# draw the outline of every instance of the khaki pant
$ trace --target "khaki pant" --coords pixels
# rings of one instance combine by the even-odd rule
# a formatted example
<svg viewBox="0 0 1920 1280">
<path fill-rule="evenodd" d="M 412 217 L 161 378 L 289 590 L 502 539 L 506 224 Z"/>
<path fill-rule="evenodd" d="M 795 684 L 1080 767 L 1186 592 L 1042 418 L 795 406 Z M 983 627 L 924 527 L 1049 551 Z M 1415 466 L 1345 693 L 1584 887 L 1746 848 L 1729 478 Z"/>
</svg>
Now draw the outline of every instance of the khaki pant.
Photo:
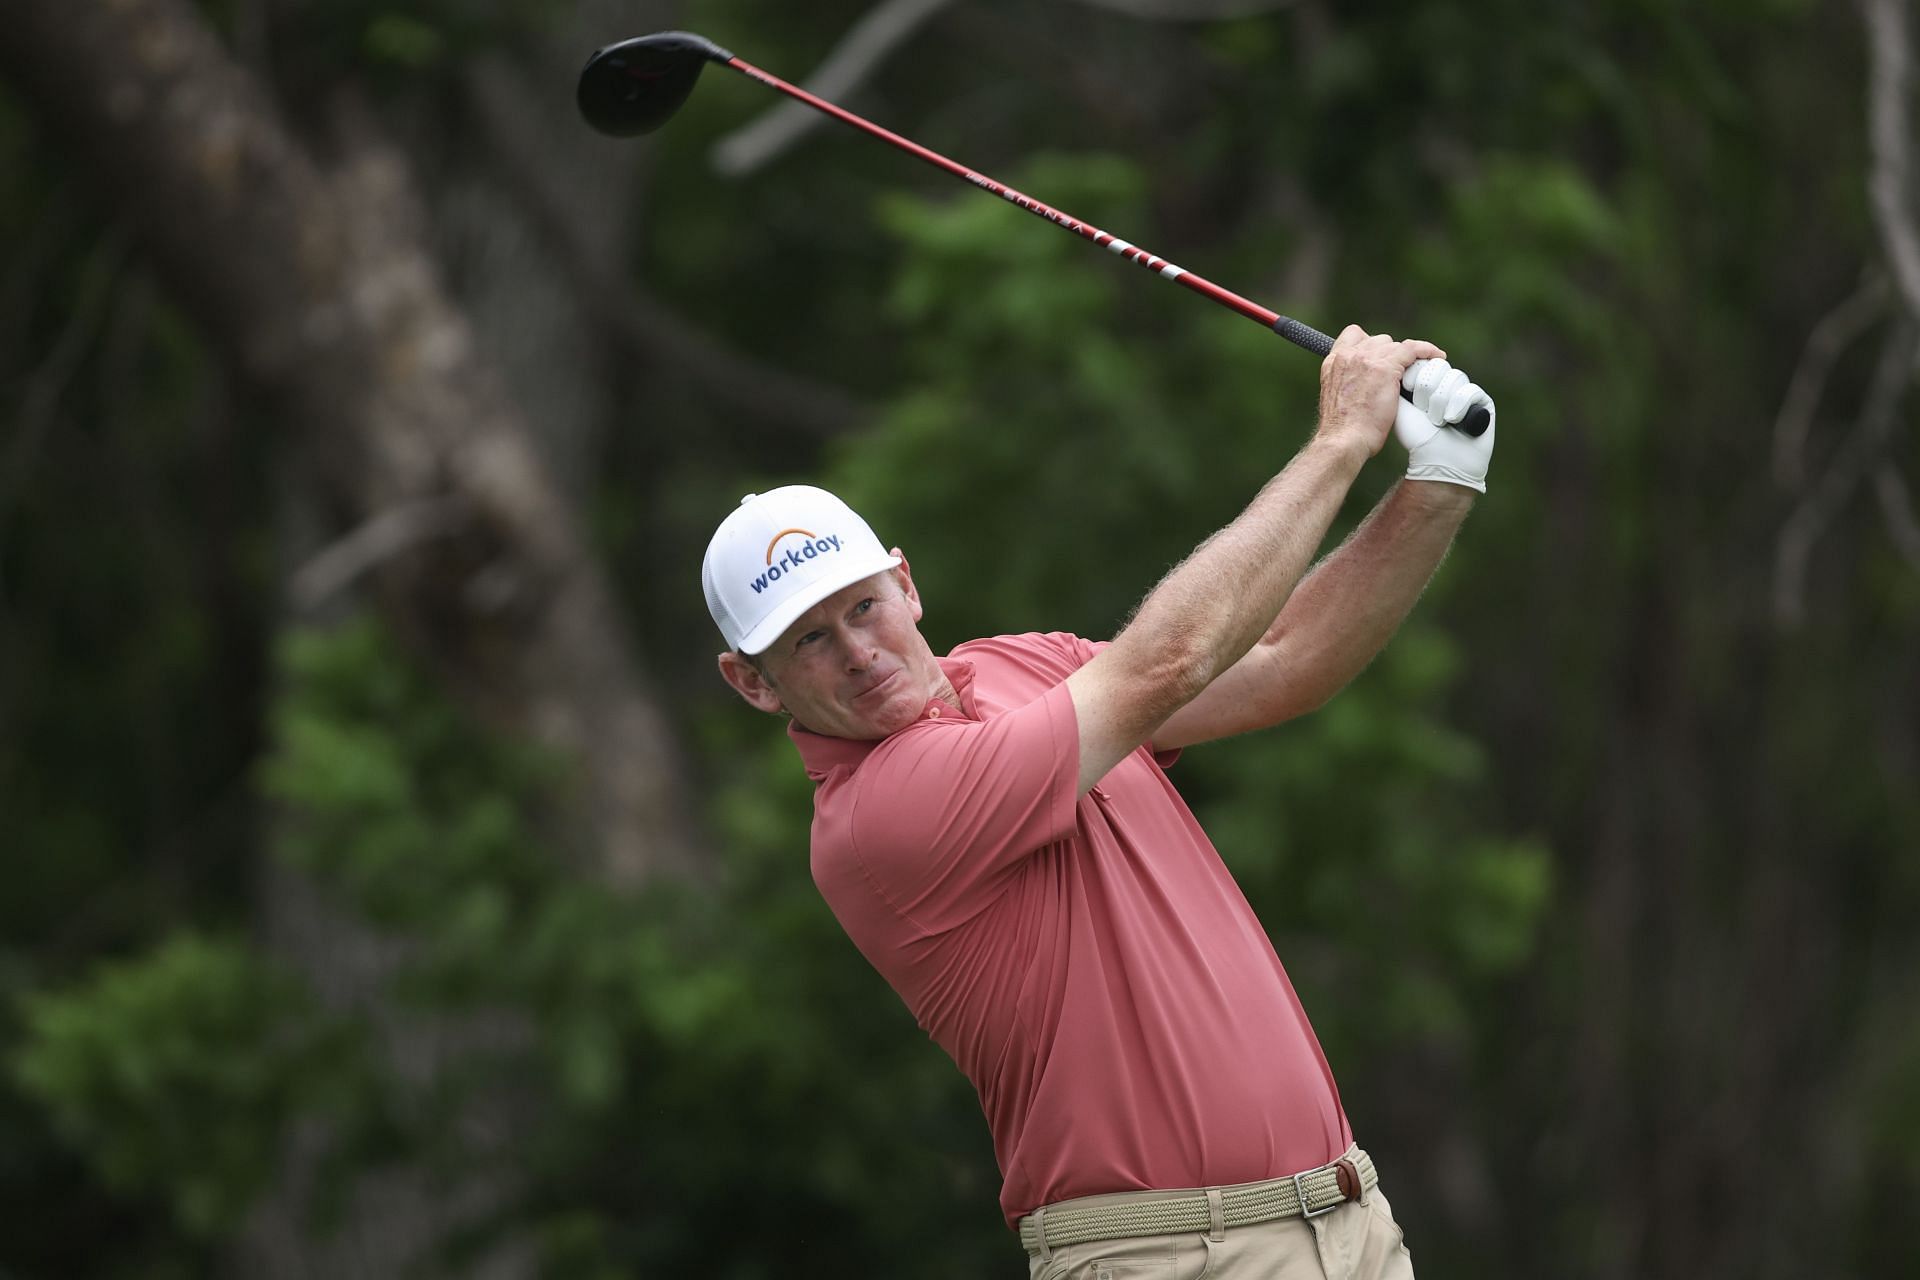
<svg viewBox="0 0 1920 1280">
<path fill-rule="evenodd" d="M 1225 1229 L 1219 1241 L 1209 1240 L 1205 1231 L 1091 1241 L 1051 1249 L 1051 1259 L 1029 1252 L 1030 1280 L 1414 1280 L 1411 1259 L 1385 1197 L 1376 1186 L 1363 1203 L 1351 1201 L 1309 1221 L 1296 1217 Z M 1076 1207 L 1150 1201 L 1159 1193 L 1132 1192 L 1081 1198 L 1063 1203 Z"/>
</svg>

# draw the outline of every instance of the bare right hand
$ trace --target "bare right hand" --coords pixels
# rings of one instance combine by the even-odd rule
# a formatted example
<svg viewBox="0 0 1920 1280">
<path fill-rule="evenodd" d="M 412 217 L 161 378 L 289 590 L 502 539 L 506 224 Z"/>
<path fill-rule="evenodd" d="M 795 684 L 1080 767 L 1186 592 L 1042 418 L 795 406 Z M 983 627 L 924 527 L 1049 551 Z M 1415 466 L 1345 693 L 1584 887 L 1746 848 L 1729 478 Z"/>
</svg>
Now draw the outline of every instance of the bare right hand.
<svg viewBox="0 0 1920 1280">
<path fill-rule="evenodd" d="M 1319 419 L 1315 438 L 1341 444 L 1357 443 L 1369 458 L 1379 451 L 1394 427 L 1404 372 L 1418 359 L 1444 358 L 1445 352 L 1430 342 L 1412 339 L 1396 342 L 1388 334 L 1370 335 L 1355 324 L 1344 328 L 1322 365 Z"/>
</svg>

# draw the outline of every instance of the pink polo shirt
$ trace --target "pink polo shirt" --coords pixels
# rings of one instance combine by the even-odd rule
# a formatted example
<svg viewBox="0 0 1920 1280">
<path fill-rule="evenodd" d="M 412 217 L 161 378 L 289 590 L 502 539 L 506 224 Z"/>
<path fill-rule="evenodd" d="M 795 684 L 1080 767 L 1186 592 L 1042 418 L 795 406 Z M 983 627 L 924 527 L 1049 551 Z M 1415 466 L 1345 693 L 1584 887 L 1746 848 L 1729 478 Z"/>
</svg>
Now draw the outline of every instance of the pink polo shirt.
<svg viewBox="0 0 1920 1280">
<path fill-rule="evenodd" d="M 976 1088 L 995 1142 L 1008 1225 L 1043 1204 L 1096 1193 L 1231 1184 L 1286 1175 L 1333 1161 L 1353 1141 L 1329 1067 L 1272 944 L 1208 839 L 1162 770 L 1178 754 L 1136 749 L 1084 797 L 1076 797 L 1079 756 L 1076 714 L 1063 680 L 1105 646 L 1060 633 L 998 637 L 964 644 L 940 661 L 965 710 L 930 701 L 919 720 L 880 742 L 857 742 L 789 729 L 816 784 L 811 863 L 815 883 L 849 936 Z"/>
</svg>

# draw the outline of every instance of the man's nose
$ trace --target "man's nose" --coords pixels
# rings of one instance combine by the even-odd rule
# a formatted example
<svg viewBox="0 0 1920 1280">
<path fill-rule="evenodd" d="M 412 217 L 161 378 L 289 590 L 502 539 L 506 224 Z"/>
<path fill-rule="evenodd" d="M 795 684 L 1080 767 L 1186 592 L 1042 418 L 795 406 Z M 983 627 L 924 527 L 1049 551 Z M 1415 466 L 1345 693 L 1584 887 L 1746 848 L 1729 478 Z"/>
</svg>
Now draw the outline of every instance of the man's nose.
<svg viewBox="0 0 1920 1280">
<path fill-rule="evenodd" d="M 844 643 L 847 665 L 850 671 L 861 671 L 872 665 L 877 655 L 877 650 L 874 646 L 858 636 L 849 636 Z"/>
</svg>

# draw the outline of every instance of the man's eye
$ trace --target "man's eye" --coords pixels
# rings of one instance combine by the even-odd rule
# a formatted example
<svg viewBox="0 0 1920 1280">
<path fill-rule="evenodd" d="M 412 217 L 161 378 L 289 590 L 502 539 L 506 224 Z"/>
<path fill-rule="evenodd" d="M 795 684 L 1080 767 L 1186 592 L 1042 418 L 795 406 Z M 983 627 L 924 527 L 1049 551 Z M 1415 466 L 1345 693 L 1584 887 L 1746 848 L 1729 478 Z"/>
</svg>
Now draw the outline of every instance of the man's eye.
<svg viewBox="0 0 1920 1280">
<path fill-rule="evenodd" d="M 797 640 L 795 645 L 796 649 L 807 645 L 821 636 L 822 632 L 816 631 L 805 634 Z"/>
<path fill-rule="evenodd" d="M 856 607 L 856 613 L 864 613 L 870 610 L 874 603 L 873 598 L 865 598 Z"/>
</svg>

